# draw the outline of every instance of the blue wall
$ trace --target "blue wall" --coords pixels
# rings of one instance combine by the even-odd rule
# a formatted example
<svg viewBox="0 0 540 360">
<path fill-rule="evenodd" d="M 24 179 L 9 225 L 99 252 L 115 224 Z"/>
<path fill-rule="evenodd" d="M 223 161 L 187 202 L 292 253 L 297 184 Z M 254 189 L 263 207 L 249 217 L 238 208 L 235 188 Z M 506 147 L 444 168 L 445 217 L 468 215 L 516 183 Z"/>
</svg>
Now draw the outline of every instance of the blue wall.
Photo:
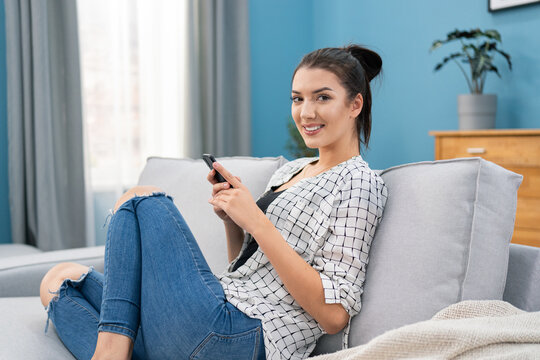
<svg viewBox="0 0 540 360">
<path fill-rule="evenodd" d="M 307 31 L 298 41 L 272 49 L 266 48 L 263 55 L 260 47 L 252 46 L 252 61 L 271 67 L 274 62 L 273 53 L 287 52 L 331 46 L 341 46 L 351 42 L 363 44 L 378 52 L 383 59 L 383 78 L 373 85 L 373 127 L 370 148 L 365 156 L 372 168 L 383 168 L 404 163 L 434 159 L 433 140 L 427 133 L 431 130 L 457 129 L 456 99 L 458 94 L 468 92 L 466 81 L 456 65 L 450 63 L 441 72 L 433 73 L 433 66 L 452 50 L 442 48 L 430 54 L 429 47 L 434 40 L 444 38 L 448 32 L 456 28 L 495 28 L 501 33 L 503 41 L 502 48 L 512 55 L 514 70 L 510 72 L 501 57 L 497 63 L 502 79 L 491 73 L 486 83 L 485 93 L 497 93 L 498 100 L 497 128 L 540 128 L 540 19 L 540 4 L 490 13 L 487 9 L 487 1 L 458 0 L 450 2 L 421 0 L 397 1 L 366 1 L 348 0 L 332 1 L 315 0 L 304 4 L 302 14 L 291 10 L 286 2 L 266 2 L 251 0 L 251 4 L 258 11 L 251 11 L 252 32 L 252 44 L 259 42 L 257 36 L 271 36 L 276 30 L 281 32 L 282 20 L 278 25 L 265 19 L 268 11 L 286 16 L 288 26 L 304 29 L 311 26 L 311 32 Z M 255 155 L 272 155 L 284 153 L 283 144 L 287 136 L 286 132 L 269 138 L 270 127 L 263 133 L 259 125 L 270 120 L 261 118 L 264 94 L 252 97 L 253 115 L 253 145 Z M 265 82 L 270 76 L 258 72 L 263 68 L 252 66 L 253 88 L 268 94 L 284 91 L 288 95 L 290 78 L 274 78 L 273 85 Z M 295 59 L 291 57 L 280 59 L 281 70 L 294 68 L 300 56 Z M 264 139 L 274 141 L 271 148 L 257 147 Z M 285 111 L 285 107 L 274 103 L 274 110 Z M 293 19 L 291 13 L 300 18 Z"/>
<path fill-rule="evenodd" d="M 6 63 L 5 24 L 4 1 L 2 0 L 0 2 L 0 243 L 7 243 L 11 242 L 11 232 L 9 208 L 9 196 L 7 156 L 8 149 L 7 142 L 7 105 L 6 76 Z"/>
<path fill-rule="evenodd" d="M 270 156 L 285 155 L 284 145 L 288 136 L 286 125 L 290 116 L 290 94 L 291 76 L 297 64 L 303 55 L 313 49 L 313 9 L 311 0 L 275 0 L 271 1 L 261 0 L 251 0 L 249 12 L 250 21 L 251 70 L 252 138 L 252 155 L 257 156 Z"/>
</svg>

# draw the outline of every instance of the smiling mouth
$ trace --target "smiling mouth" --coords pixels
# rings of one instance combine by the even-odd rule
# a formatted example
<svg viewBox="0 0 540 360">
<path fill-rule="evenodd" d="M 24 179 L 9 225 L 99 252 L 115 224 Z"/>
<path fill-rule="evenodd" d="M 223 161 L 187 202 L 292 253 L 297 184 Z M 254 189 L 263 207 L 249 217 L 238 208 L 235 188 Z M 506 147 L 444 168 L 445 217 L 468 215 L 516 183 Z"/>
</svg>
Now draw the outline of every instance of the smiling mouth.
<svg viewBox="0 0 540 360">
<path fill-rule="evenodd" d="M 304 132 L 308 135 L 314 135 L 320 131 L 324 126 L 325 125 L 319 125 L 315 126 L 303 126 Z"/>
<path fill-rule="evenodd" d="M 314 131 L 319 129 L 323 127 L 325 125 L 320 125 L 316 126 L 308 127 L 304 126 L 305 129 L 309 131 Z"/>
</svg>

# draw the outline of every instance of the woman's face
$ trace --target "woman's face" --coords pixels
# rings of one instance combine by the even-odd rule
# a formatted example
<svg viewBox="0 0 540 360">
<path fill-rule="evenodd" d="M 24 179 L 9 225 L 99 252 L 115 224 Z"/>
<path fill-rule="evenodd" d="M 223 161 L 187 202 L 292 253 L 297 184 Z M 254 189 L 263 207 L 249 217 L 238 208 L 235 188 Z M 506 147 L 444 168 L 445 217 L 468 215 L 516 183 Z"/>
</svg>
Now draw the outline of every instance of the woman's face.
<svg viewBox="0 0 540 360">
<path fill-rule="evenodd" d="M 355 124 L 355 118 L 359 115 L 363 102 L 362 97 L 359 93 L 354 99 L 350 100 L 346 90 L 341 84 L 337 76 L 327 70 L 316 68 L 301 68 L 296 71 L 292 84 L 292 115 L 298 130 L 303 138 L 307 147 L 322 150 L 345 151 L 358 150 L 358 137 Z"/>
</svg>

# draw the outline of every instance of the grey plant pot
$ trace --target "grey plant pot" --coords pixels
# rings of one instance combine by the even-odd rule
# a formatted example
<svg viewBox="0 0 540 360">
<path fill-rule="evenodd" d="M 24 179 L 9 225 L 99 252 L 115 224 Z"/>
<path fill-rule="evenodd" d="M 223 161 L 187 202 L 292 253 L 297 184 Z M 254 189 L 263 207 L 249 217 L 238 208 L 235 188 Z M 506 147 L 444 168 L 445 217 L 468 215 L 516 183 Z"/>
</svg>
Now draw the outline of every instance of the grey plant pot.
<svg viewBox="0 0 540 360">
<path fill-rule="evenodd" d="M 462 130 L 485 129 L 490 129 L 495 128 L 495 123 L 497 104 L 497 96 L 494 94 L 460 94 L 457 99 L 458 105 L 459 129 Z"/>
</svg>

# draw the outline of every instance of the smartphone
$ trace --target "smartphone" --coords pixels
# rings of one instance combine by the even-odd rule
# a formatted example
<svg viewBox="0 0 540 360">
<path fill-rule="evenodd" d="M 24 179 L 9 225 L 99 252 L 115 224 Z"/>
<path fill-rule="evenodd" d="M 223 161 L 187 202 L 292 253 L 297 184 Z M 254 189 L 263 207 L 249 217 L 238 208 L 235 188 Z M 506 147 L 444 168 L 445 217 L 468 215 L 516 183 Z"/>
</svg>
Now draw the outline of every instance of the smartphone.
<svg viewBox="0 0 540 360">
<path fill-rule="evenodd" d="M 203 154 L 203 159 L 210 169 L 211 169 L 215 170 L 213 167 L 213 162 L 217 162 L 216 161 L 215 157 L 211 154 Z M 223 176 L 216 170 L 216 171 L 215 178 L 219 183 L 223 182 L 227 182 Z M 232 189 L 232 184 L 231 187 Z"/>
</svg>

